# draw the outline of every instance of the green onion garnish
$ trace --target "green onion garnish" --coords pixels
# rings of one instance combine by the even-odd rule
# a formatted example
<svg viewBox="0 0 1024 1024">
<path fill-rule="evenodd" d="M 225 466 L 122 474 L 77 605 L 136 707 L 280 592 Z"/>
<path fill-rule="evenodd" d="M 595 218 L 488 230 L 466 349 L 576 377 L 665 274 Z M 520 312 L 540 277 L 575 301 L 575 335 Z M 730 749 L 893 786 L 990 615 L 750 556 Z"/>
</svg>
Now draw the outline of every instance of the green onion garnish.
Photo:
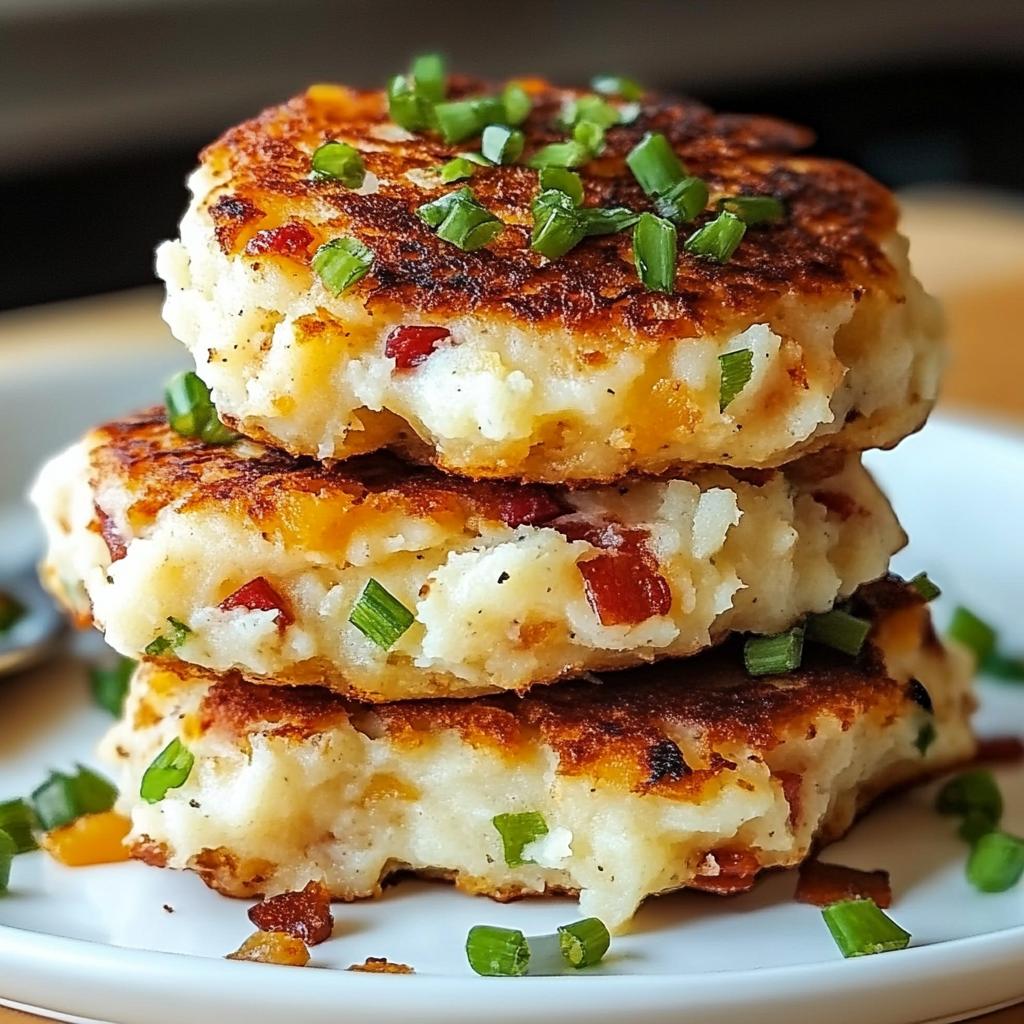
<svg viewBox="0 0 1024 1024">
<path fill-rule="evenodd" d="M 937 733 L 934 725 L 930 720 L 921 726 L 915 739 L 914 744 L 923 758 L 937 737 Z"/>
<path fill-rule="evenodd" d="M 137 664 L 134 660 L 121 656 L 113 667 L 94 667 L 89 670 L 90 683 L 94 702 L 117 718 L 121 714 L 131 678 Z"/>
<path fill-rule="evenodd" d="M 731 257 L 740 243 L 746 231 L 746 224 L 732 213 L 722 212 L 716 218 L 694 232 L 684 243 L 684 248 L 692 254 L 713 259 L 720 263 L 726 263 Z"/>
<path fill-rule="evenodd" d="M 603 922 L 596 918 L 587 918 L 568 925 L 558 927 L 559 944 L 562 955 L 574 968 L 578 969 L 594 965 L 602 959 L 610 946 L 610 934 Z"/>
<path fill-rule="evenodd" d="M 181 742 L 179 738 L 175 738 L 156 756 L 143 775 L 140 787 L 140 796 L 148 803 L 158 803 L 165 798 L 169 790 L 179 788 L 187 781 L 194 764 L 194 756 Z"/>
<path fill-rule="evenodd" d="M 483 129 L 481 141 L 481 153 L 484 158 L 497 165 L 512 164 L 521 156 L 524 144 L 524 136 L 522 131 L 502 125 L 492 124 Z"/>
<path fill-rule="evenodd" d="M 586 120 L 577 123 L 573 130 L 573 141 L 587 150 L 590 157 L 596 156 L 603 151 L 605 144 L 605 128 L 600 124 Z"/>
<path fill-rule="evenodd" d="M 531 238 L 531 248 L 552 260 L 559 258 L 580 242 L 586 233 L 584 221 L 568 194 L 554 189 L 540 194 L 532 205 L 534 222 Z"/>
<path fill-rule="evenodd" d="M 0 894 L 7 892 L 9 885 L 11 868 L 14 857 L 18 851 L 12 837 L 4 830 L 0 829 Z"/>
<path fill-rule="evenodd" d="M 431 100 L 417 88 L 415 80 L 411 76 L 397 75 L 390 79 L 387 90 L 390 117 L 396 124 L 410 132 L 418 132 L 426 130 L 431 125 L 432 107 Z"/>
<path fill-rule="evenodd" d="M 784 633 L 766 636 L 756 636 L 748 637 L 744 646 L 744 661 L 747 672 L 754 676 L 783 674 L 794 670 L 800 666 L 802 658 L 804 635 L 803 627 L 797 626 Z"/>
<path fill-rule="evenodd" d="M 442 182 L 451 183 L 471 178 L 479 165 L 465 157 L 456 157 L 444 164 L 439 171 Z"/>
<path fill-rule="evenodd" d="M 470 188 L 464 187 L 437 200 L 420 206 L 416 214 L 429 226 L 435 229 L 439 237 L 456 245 L 465 251 L 472 251 L 480 248 L 495 238 L 503 229 L 503 223 L 478 202 Z"/>
<path fill-rule="evenodd" d="M 627 155 L 626 162 L 639 184 L 648 196 L 658 196 L 667 193 L 686 176 L 684 167 L 665 136 L 660 133 L 648 133 Z"/>
<path fill-rule="evenodd" d="M 147 656 L 156 657 L 161 656 L 172 650 L 176 649 L 185 643 L 192 630 L 188 625 L 173 617 L 167 617 L 170 628 L 166 633 L 158 636 L 145 647 L 144 652 Z"/>
<path fill-rule="evenodd" d="M 537 811 L 517 813 L 503 813 L 492 818 L 492 823 L 501 837 L 506 865 L 514 867 L 533 862 L 523 859 L 524 847 L 549 832 L 544 817 Z"/>
<path fill-rule="evenodd" d="M 1016 885 L 1024 874 L 1024 839 L 1001 831 L 991 831 L 979 837 L 971 850 L 966 869 L 968 879 L 973 886 L 983 892 L 994 893 L 1006 891 Z"/>
<path fill-rule="evenodd" d="M 985 769 L 976 769 L 961 774 L 946 782 L 939 791 L 936 798 L 936 811 L 946 815 L 956 815 L 966 818 L 983 819 L 989 823 L 989 830 L 994 829 L 1001 820 L 1004 806 L 1000 790 L 991 772 Z"/>
<path fill-rule="evenodd" d="M 76 775 L 69 775 L 59 772 L 52 772 L 47 780 L 31 793 L 31 803 L 40 826 L 44 830 L 48 831 L 67 824 L 86 814 L 97 813 L 109 810 L 116 800 L 117 790 L 107 779 L 78 764 Z"/>
<path fill-rule="evenodd" d="M 591 154 L 585 147 L 574 141 L 554 143 L 545 146 L 535 152 L 527 162 L 528 166 L 535 169 L 550 167 L 570 168 L 581 167 L 591 159 Z"/>
<path fill-rule="evenodd" d="M 993 822 L 986 812 L 982 811 L 971 812 L 964 816 L 958 828 L 958 835 L 968 843 L 972 845 L 983 836 L 994 831 L 998 822 Z"/>
<path fill-rule="evenodd" d="M 1003 655 L 1000 651 L 994 651 L 985 660 L 982 665 L 983 672 L 1003 680 L 1017 682 L 1024 681 L 1024 658 Z"/>
<path fill-rule="evenodd" d="M 926 602 L 930 602 L 941 596 L 941 590 L 928 576 L 926 572 L 921 572 L 910 580 L 909 584 Z"/>
<path fill-rule="evenodd" d="M 436 104 L 433 111 L 434 121 L 444 141 L 450 143 L 456 143 L 481 133 L 486 126 L 505 122 L 506 111 L 502 99 L 495 97 L 478 97 Z"/>
<path fill-rule="evenodd" d="M 678 223 L 692 221 L 704 210 L 708 199 L 708 187 L 702 179 L 690 175 L 679 181 L 665 192 L 655 196 L 655 206 L 659 214 Z"/>
<path fill-rule="evenodd" d="M 26 609 L 16 598 L 5 592 L 0 592 L 0 634 L 12 628 L 25 615 Z"/>
<path fill-rule="evenodd" d="M 560 122 L 563 127 L 570 128 L 584 121 L 598 125 L 604 130 L 620 123 L 620 112 L 618 108 L 598 96 L 584 96 L 566 102 L 563 107 L 560 118 Z"/>
<path fill-rule="evenodd" d="M 362 186 L 365 178 L 365 168 L 361 154 L 352 145 L 336 140 L 331 140 L 321 145 L 314 151 L 311 162 L 312 176 L 317 179 L 341 181 L 347 188 L 356 189 Z"/>
<path fill-rule="evenodd" d="M 720 412 L 723 412 L 742 391 L 749 382 L 753 371 L 753 354 L 751 349 L 740 349 L 733 351 L 719 354 L 720 372 L 720 386 L 719 400 Z"/>
<path fill-rule="evenodd" d="M 595 236 L 613 234 L 633 226 L 639 221 L 641 215 L 623 206 L 613 208 L 582 208 L 578 211 L 583 221 L 586 236 Z"/>
<path fill-rule="evenodd" d="M 532 101 L 524 89 L 516 83 L 511 83 L 505 87 L 502 96 L 502 102 L 504 109 L 503 123 L 514 126 L 522 124 L 527 118 L 532 108 Z"/>
<path fill-rule="evenodd" d="M 648 290 L 666 292 L 671 292 L 674 287 L 677 257 L 677 235 L 675 227 L 670 221 L 644 212 L 639 218 L 634 228 L 633 241 L 634 260 L 639 278 Z"/>
<path fill-rule="evenodd" d="M 997 639 L 996 631 L 987 623 L 963 606 L 958 606 L 954 612 L 948 635 L 973 651 L 977 664 L 981 665 L 992 655 L 996 647 Z"/>
<path fill-rule="evenodd" d="M 635 80 L 622 76 L 603 75 L 592 78 L 591 87 L 598 93 L 608 96 L 617 96 L 626 100 L 635 101 L 640 100 L 644 94 L 643 89 Z"/>
<path fill-rule="evenodd" d="M 219 419 L 208 388 L 194 371 L 182 371 L 170 379 L 165 390 L 165 401 L 168 423 L 173 430 L 182 436 L 198 438 L 210 444 L 229 444 L 239 439 L 240 435 L 227 427 Z"/>
<path fill-rule="evenodd" d="M 584 190 L 582 180 L 578 174 L 565 168 L 552 166 L 541 168 L 538 176 L 541 193 L 551 190 L 562 192 L 569 196 L 574 206 L 581 206 L 584 198 Z"/>
<path fill-rule="evenodd" d="M 848 958 L 891 951 L 906 948 L 912 936 L 893 921 L 870 899 L 855 899 L 838 902 L 823 908 L 822 915 L 831 934 L 844 957 Z"/>
<path fill-rule="evenodd" d="M 312 266 L 327 289 L 336 295 L 340 295 L 361 280 L 370 270 L 374 261 L 374 254 L 363 242 L 353 237 L 340 237 L 323 244 L 317 250 L 312 259 Z"/>
<path fill-rule="evenodd" d="M 349 617 L 349 622 L 383 650 L 389 650 L 414 622 L 414 614 L 372 577 L 366 584 Z"/>
<path fill-rule="evenodd" d="M 776 223 L 782 221 L 785 216 L 785 208 L 780 200 L 772 196 L 736 196 L 720 198 L 717 205 L 718 211 L 726 211 L 740 218 L 746 225 L 751 226 L 766 223 Z"/>
<path fill-rule="evenodd" d="M 826 613 L 809 616 L 806 626 L 806 638 L 814 642 L 826 645 L 854 657 L 860 654 L 871 628 L 871 622 L 852 615 L 840 609 L 833 609 Z"/>
<path fill-rule="evenodd" d="M 426 54 L 414 58 L 411 69 L 412 78 L 418 93 L 433 103 L 443 100 L 446 93 L 446 72 L 444 58 L 438 54 Z"/>
<path fill-rule="evenodd" d="M 13 840 L 16 854 L 27 852 L 38 848 L 32 832 L 39 825 L 34 811 L 26 801 L 21 799 L 13 799 L 0 804 L 0 829 Z"/>
<path fill-rule="evenodd" d="M 466 943 L 466 954 L 471 967 L 478 975 L 503 977 L 520 976 L 526 973 L 530 958 L 530 948 L 522 931 L 478 924 L 469 930 Z"/>
</svg>

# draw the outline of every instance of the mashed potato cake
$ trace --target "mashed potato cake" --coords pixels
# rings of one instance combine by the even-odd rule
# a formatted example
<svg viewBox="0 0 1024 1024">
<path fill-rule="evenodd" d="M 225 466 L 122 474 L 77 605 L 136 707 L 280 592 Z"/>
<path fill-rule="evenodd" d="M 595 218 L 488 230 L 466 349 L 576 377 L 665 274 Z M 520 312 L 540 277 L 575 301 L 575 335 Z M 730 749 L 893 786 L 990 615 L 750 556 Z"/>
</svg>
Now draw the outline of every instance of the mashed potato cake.
<svg viewBox="0 0 1024 1024">
<path fill-rule="evenodd" d="M 647 132 L 664 133 L 690 172 L 710 185 L 706 221 L 719 198 L 743 193 L 776 195 L 786 206 L 784 223 L 753 227 L 725 266 L 688 254 L 681 245 L 694 226 L 681 224 L 678 266 L 672 295 L 644 290 L 634 267 L 631 230 L 587 239 L 553 262 L 530 249 L 531 203 L 538 193 L 538 173 L 520 164 L 477 169 L 470 181 L 444 184 L 436 168 L 479 141 L 447 145 L 430 135 L 414 135 L 390 122 L 384 94 L 319 86 L 229 131 L 206 149 L 190 183 L 193 198 L 176 239 L 160 248 L 156 267 L 168 286 L 164 318 L 190 350 L 223 418 L 251 437 L 319 459 L 339 459 L 383 446 L 471 477 L 510 477 L 555 483 L 612 480 L 631 472 L 658 474 L 694 465 L 775 466 L 823 446 L 855 450 L 891 445 L 922 423 L 934 399 L 942 361 L 939 315 L 910 271 L 894 198 L 881 185 L 847 164 L 798 153 L 811 139 L 806 131 L 769 118 L 716 114 L 694 102 L 647 94 L 634 121 L 609 128 L 603 153 L 581 168 L 587 206 L 652 209 L 623 159 Z M 487 247 L 467 252 L 441 239 L 415 214 L 418 207 L 466 185 L 506 227 Z M 310 267 L 317 246 L 340 237 L 354 237 L 373 250 L 374 266 L 362 282 L 336 296 Z M 533 111 L 524 125 L 527 160 L 541 145 L 559 140 L 558 113 L 581 94 L 530 80 Z M 331 138 L 356 147 L 368 173 L 359 189 L 311 176 L 311 154 Z M 753 376 L 727 408 L 720 410 L 720 355 L 739 349 L 751 351 Z M 436 328 L 441 336 L 417 366 L 387 353 L 394 330 L 411 326 Z M 452 98 L 482 92 L 484 83 L 451 78 Z"/>
<path fill-rule="evenodd" d="M 869 800 L 973 756 L 969 658 L 963 651 L 945 649 L 933 632 L 926 606 L 910 589 L 888 579 L 864 589 L 855 609 L 874 618 L 873 635 L 858 661 L 808 646 L 803 667 L 786 677 L 751 679 L 744 674 L 740 649 L 732 643 L 694 658 L 516 695 L 361 706 L 321 689 L 254 686 L 233 675 L 219 677 L 185 665 L 143 664 L 134 679 L 124 718 L 104 742 L 105 757 L 121 767 L 121 810 L 131 816 L 133 856 L 161 866 L 192 869 L 224 894 L 247 897 L 293 890 L 321 878 L 337 899 L 377 896 L 388 877 L 405 871 L 452 879 L 460 888 L 504 900 L 526 895 L 579 893 L 582 914 L 598 916 L 614 929 L 624 925 L 647 896 L 687 886 L 725 894 L 748 889 L 761 869 L 796 865 L 819 843 L 840 837 Z M 186 782 L 152 805 L 139 800 L 140 779 L 153 758 L 177 738 L 196 758 Z M 507 860 L 493 818 L 506 814 L 529 814 L 538 838 Z"/>
<path fill-rule="evenodd" d="M 643 481 L 586 490 L 459 479 L 374 454 L 328 468 L 248 441 L 221 448 L 181 437 L 168 427 L 161 409 L 98 428 L 43 470 L 33 495 L 50 537 L 43 578 L 85 624 L 93 618 L 116 649 L 133 658 L 145 650 L 220 671 L 237 669 L 250 679 L 324 685 L 372 701 L 515 690 L 577 674 L 695 653 L 733 631 L 777 632 L 807 613 L 825 611 L 863 582 L 880 577 L 905 539 L 890 507 L 856 457 L 819 456 L 779 471 L 704 470 L 686 481 Z M 381 645 L 350 621 L 367 587 L 396 599 L 404 632 Z"/>
</svg>

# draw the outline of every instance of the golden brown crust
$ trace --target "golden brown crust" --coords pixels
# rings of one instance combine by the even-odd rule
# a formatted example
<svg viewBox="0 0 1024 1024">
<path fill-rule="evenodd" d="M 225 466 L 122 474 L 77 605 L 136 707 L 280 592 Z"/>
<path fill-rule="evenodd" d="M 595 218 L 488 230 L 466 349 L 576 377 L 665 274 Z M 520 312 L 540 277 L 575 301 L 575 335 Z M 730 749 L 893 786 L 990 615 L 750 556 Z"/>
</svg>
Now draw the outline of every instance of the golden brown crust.
<svg viewBox="0 0 1024 1024">
<path fill-rule="evenodd" d="M 911 698 L 906 683 L 887 677 L 881 651 L 870 642 L 858 660 L 809 645 L 801 669 L 781 679 L 748 677 L 738 643 L 696 657 L 609 675 L 602 680 L 567 683 L 521 697 L 509 694 L 462 700 L 407 701 L 366 708 L 319 688 L 261 686 L 182 665 L 179 674 L 213 682 L 201 705 L 199 729 L 242 737 L 255 730 L 299 740 L 347 722 L 370 736 L 387 735 L 392 742 L 412 747 L 443 730 L 455 730 L 465 742 L 492 748 L 513 759 L 527 743 L 542 742 L 558 753 L 560 774 L 585 776 L 643 793 L 690 800 L 735 764 L 718 751 L 741 746 L 763 755 L 791 736 L 805 734 L 815 719 L 831 715 L 846 729 L 865 714 L 883 721 L 905 709 Z M 929 615 L 923 602 L 898 581 L 889 578 L 863 588 L 860 609 L 873 617 L 873 636 L 892 626 L 895 619 L 923 640 Z M 672 737 L 698 737 L 684 755 Z"/>
<path fill-rule="evenodd" d="M 769 118 L 715 113 L 690 100 L 647 95 L 635 122 L 608 130 L 606 151 L 583 169 L 587 205 L 652 208 L 623 161 L 646 131 L 664 132 L 691 172 L 707 179 L 713 199 L 726 194 L 772 194 L 784 200 L 789 214 L 784 224 L 750 230 L 729 264 L 721 266 L 681 253 L 674 295 L 645 292 L 633 267 L 630 232 L 588 239 L 553 264 L 529 249 L 530 204 L 537 191 L 537 173 L 519 165 L 480 170 L 470 182 L 479 200 L 508 225 L 498 239 L 482 250 L 467 253 L 439 239 L 416 217 L 416 207 L 455 189 L 423 174 L 473 145 L 474 139 L 451 147 L 428 135 L 394 134 L 383 93 L 319 86 L 234 128 L 205 150 L 201 159 L 225 183 L 205 201 L 222 251 L 255 262 L 271 258 L 304 273 L 316 244 L 340 235 L 355 235 L 371 247 L 377 257 L 372 273 L 356 286 L 369 311 L 397 309 L 443 315 L 474 312 L 531 324 L 555 324 L 600 337 L 598 348 L 630 344 L 631 339 L 698 336 L 759 315 L 784 296 L 823 297 L 897 288 L 896 273 L 879 244 L 895 227 L 898 213 L 890 192 L 868 176 L 843 162 L 796 154 L 812 140 L 808 131 Z M 355 143 L 362 149 L 366 167 L 383 182 L 376 193 L 361 195 L 336 182 L 310 179 L 310 153 L 331 137 Z M 533 80 L 525 83 L 535 105 L 525 126 L 527 153 L 565 136 L 554 124 L 563 101 L 580 94 Z M 309 248 L 283 255 L 241 255 L 255 233 L 287 224 L 302 225 L 312 237 Z M 451 79 L 452 98 L 480 93 L 486 84 L 464 78 Z"/>
</svg>

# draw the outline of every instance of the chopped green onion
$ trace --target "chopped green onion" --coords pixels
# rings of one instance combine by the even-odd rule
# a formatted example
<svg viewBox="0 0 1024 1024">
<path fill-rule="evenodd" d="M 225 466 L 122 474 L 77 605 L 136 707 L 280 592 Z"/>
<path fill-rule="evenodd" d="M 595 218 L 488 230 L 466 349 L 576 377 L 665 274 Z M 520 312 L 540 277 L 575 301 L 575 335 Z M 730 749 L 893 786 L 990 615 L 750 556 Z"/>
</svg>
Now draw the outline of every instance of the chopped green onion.
<svg viewBox="0 0 1024 1024">
<path fill-rule="evenodd" d="M 469 161 L 477 166 L 486 167 L 493 167 L 492 162 L 483 157 L 480 153 L 468 151 L 458 154 L 458 157 Z"/>
<path fill-rule="evenodd" d="M 327 289 L 336 295 L 340 295 L 361 280 L 370 270 L 374 261 L 374 254 L 363 242 L 353 237 L 340 237 L 325 243 L 318 248 L 312 259 L 312 266 Z"/>
<path fill-rule="evenodd" d="M 417 208 L 417 216 L 430 227 L 437 229 L 458 203 L 465 202 L 475 202 L 475 195 L 469 187 L 465 186 L 458 190 L 447 194 Z"/>
<path fill-rule="evenodd" d="M 158 803 L 165 798 L 169 790 L 180 788 L 187 781 L 194 764 L 194 756 L 176 736 L 156 757 L 143 774 L 140 787 L 140 796 L 148 803 Z"/>
<path fill-rule="evenodd" d="M 674 225 L 669 221 L 649 213 L 642 213 L 634 227 L 633 242 L 634 260 L 639 278 L 648 290 L 666 292 L 672 292 L 675 280 L 677 257 L 677 233 Z"/>
<path fill-rule="evenodd" d="M 926 572 L 921 572 L 910 580 L 909 584 L 926 602 L 930 602 L 941 596 L 941 590 L 928 576 Z"/>
<path fill-rule="evenodd" d="M 166 633 L 158 636 L 145 647 L 144 652 L 147 656 L 156 657 L 161 656 L 172 650 L 176 649 L 185 643 L 192 630 L 188 625 L 173 617 L 167 617 L 170 628 Z"/>
<path fill-rule="evenodd" d="M 619 124 L 625 125 L 633 123 L 639 117 L 642 108 L 639 102 L 622 103 L 618 108 L 619 112 Z"/>
<path fill-rule="evenodd" d="M 500 977 L 521 976 L 526 973 L 530 958 L 529 944 L 521 931 L 492 926 L 478 925 L 470 929 L 466 943 L 467 959 L 472 969 L 479 975 Z"/>
<path fill-rule="evenodd" d="M 591 158 L 591 153 L 586 147 L 574 141 L 549 144 L 536 151 L 527 162 L 528 167 L 539 169 L 550 167 L 571 168 L 584 166 Z"/>
<path fill-rule="evenodd" d="M 413 61 L 411 69 L 412 78 L 418 93 L 434 104 L 444 99 L 446 92 L 446 72 L 444 58 L 438 54 L 427 54 L 416 57 Z"/>
<path fill-rule="evenodd" d="M 723 412 L 742 391 L 750 381 L 753 370 L 753 354 L 751 349 L 740 349 L 719 354 L 720 378 L 719 400 L 720 412 Z"/>
<path fill-rule="evenodd" d="M 539 172 L 539 184 L 541 193 L 551 190 L 563 192 L 570 197 L 574 206 L 581 206 L 584 198 L 584 189 L 580 176 L 574 172 L 564 168 L 551 166 L 541 168 Z"/>
<path fill-rule="evenodd" d="M 659 196 L 667 193 L 686 176 L 684 167 L 665 136 L 660 133 L 648 133 L 627 155 L 626 162 L 639 184 L 648 196 Z"/>
<path fill-rule="evenodd" d="M 854 657 L 860 654 L 871 628 L 871 622 L 852 615 L 840 609 L 833 609 L 828 612 L 810 616 L 807 621 L 806 632 L 807 639 L 833 648 Z"/>
<path fill-rule="evenodd" d="M 794 670 L 800 666 L 802 659 L 804 632 L 803 628 L 798 626 L 780 634 L 748 637 L 744 646 L 744 661 L 747 672 L 754 676 L 783 674 Z"/>
<path fill-rule="evenodd" d="M 527 118 L 532 108 L 532 102 L 529 96 L 521 86 L 515 83 L 509 83 L 502 93 L 502 101 L 504 112 L 503 122 L 514 126 L 522 124 Z"/>
<path fill-rule="evenodd" d="M 366 584 L 349 617 L 349 622 L 383 650 L 389 650 L 414 622 L 414 614 L 372 577 Z"/>
<path fill-rule="evenodd" d="M 569 101 L 563 106 L 560 118 L 560 124 L 566 128 L 570 128 L 577 124 L 585 121 L 594 123 L 603 129 L 607 129 L 620 123 L 620 113 L 618 108 L 598 96 L 585 96 Z"/>
<path fill-rule="evenodd" d="M 396 124 L 410 132 L 420 132 L 430 127 L 432 118 L 432 102 L 417 87 L 414 78 L 404 75 L 396 75 L 389 81 L 387 91 L 390 117 Z"/>
<path fill-rule="evenodd" d="M 365 168 L 361 154 L 352 145 L 336 140 L 331 140 L 321 145 L 314 151 L 311 162 L 313 178 L 340 181 L 349 188 L 356 189 L 361 187 L 365 178 Z"/>
<path fill-rule="evenodd" d="M 0 828 L 0 894 L 7 892 L 9 885 L 11 868 L 14 857 L 18 851 L 12 837 L 5 831 Z"/>
<path fill-rule="evenodd" d="M 578 969 L 594 965 L 602 959 L 610 946 L 610 934 L 603 922 L 596 918 L 587 918 L 568 925 L 558 927 L 559 944 L 562 955 L 574 968 Z"/>
<path fill-rule="evenodd" d="M 1020 838 L 1001 831 L 992 831 L 981 836 L 974 845 L 967 863 L 967 877 L 973 886 L 983 892 L 993 893 L 1006 891 L 1016 885 L 1024 874 L 1024 841 Z"/>
<path fill-rule="evenodd" d="M 665 192 L 655 196 L 655 206 L 659 214 L 678 223 L 692 221 L 704 210 L 708 199 L 708 187 L 701 178 L 690 176 L 679 181 Z"/>
<path fill-rule="evenodd" d="M 583 221 L 586 236 L 595 236 L 613 234 L 635 225 L 639 220 L 641 215 L 629 209 L 622 207 L 613 208 L 582 208 L 578 211 Z"/>
<path fill-rule="evenodd" d="M 622 76 L 603 75 L 592 78 L 591 87 L 598 93 L 608 96 L 617 96 L 627 100 L 636 101 L 641 99 L 644 93 L 643 89 L 635 80 Z"/>
<path fill-rule="evenodd" d="M 782 221 L 785 216 L 785 207 L 780 200 L 772 196 L 735 196 L 720 198 L 717 205 L 718 211 L 726 211 L 736 216 L 749 226 L 767 223 L 776 223 Z"/>
<path fill-rule="evenodd" d="M 78 764 L 76 775 L 69 775 L 59 772 L 52 772 L 49 778 L 31 794 L 31 802 L 41 829 L 48 831 L 70 823 L 83 815 L 108 811 L 113 805 L 117 796 L 117 790 L 112 784 L 101 776 Z"/>
<path fill-rule="evenodd" d="M 885 952 L 906 948 L 912 936 L 893 921 L 870 899 L 855 899 L 834 903 L 822 909 L 824 920 L 832 936 L 844 957 L 848 958 Z"/>
<path fill-rule="evenodd" d="M 443 183 L 450 183 L 471 178 L 479 165 L 475 162 L 465 157 L 456 157 L 444 164 L 440 169 L 440 176 Z"/>
<path fill-rule="evenodd" d="M 981 667 L 983 672 L 1006 681 L 1024 681 L 1024 658 L 1003 655 L 998 651 L 993 651 L 984 661 Z"/>
<path fill-rule="evenodd" d="M 436 230 L 439 237 L 456 245 L 466 251 L 472 251 L 485 245 L 500 233 L 504 226 L 502 222 L 477 201 L 471 189 L 463 188 L 419 207 L 417 213 L 421 220 Z"/>
<path fill-rule="evenodd" d="M 684 248 L 692 254 L 713 259 L 720 263 L 726 263 L 731 257 L 740 243 L 746 231 L 746 224 L 732 213 L 723 212 L 695 232 L 685 241 Z"/>
<path fill-rule="evenodd" d="M 997 633 L 990 625 L 963 606 L 958 606 L 954 612 L 948 635 L 973 651 L 978 665 L 982 665 L 995 650 L 997 642 Z"/>
<path fill-rule="evenodd" d="M 977 769 L 961 774 L 946 782 L 939 791 L 936 798 L 936 809 L 940 814 L 982 818 L 990 822 L 990 829 L 994 829 L 1001 819 L 1003 812 L 1003 799 L 998 786 L 991 772 L 985 769 Z"/>
<path fill-rule="evenodd" d="M 32 831 L 39 826 L 36 816 L 30 805 L 24 799 L 13 799 L 0 804 L 0 829 L 13 840 L 16 854 L 28 852 L 37 848 Z"/>
<path fill-rule="evenodd" d="M 937 733 L 934 725 L 930 720 L 921 726 L 915 739 L 914 744 L 923 758 L 937 737 Z"/>
<path fill-rule="evenodd" d="M 10 629 L 25 616 L 26 609 L 15 597 L 5 592 L 0 591 L 0 635 Z"/>
<path fill-rule="evenodd" d="M 584 221 L 568 194 L 557 190 L 550 190 L 539 195 L 532 205 L 534 222 L 531 238 L 531 248 L 552 260 L 559 258 L 580 242 L 587 232 Z"/>
<path fill-rule="evenodd" d="M 986 811 L 972 811 L 964 816 L 958 829 L 958 835 L 964 840 L 972 845 L 983 836 L 994 831 L 998 821 L 994 822 Z"/>
<path fill-rule="evenodd" d="M 240 435 L 227 427 L 219 419 L 208 388 L 194 371 L 182 371 L 170 379 L 165 390 L 165 401 L 168 423 L 173 430 L 182 436 L 198 438 L 209 444 L 229 444 L 239 439 Z"/>
<path fill-rule="evenodd" d="M 521 156 L 524 144 L 524 136 L 522 131 L 499 124 L 492 124 L 483 129 L 481 141 L 481 152 L 484 158 L 497 165 L 512 164 Z"/>
<path fill-rule="evenodd" d="M 503 813 L 492 818 L 492 823 L 501 837 L 506 865 L 513 867 L 533 862 L 523 859 L 524 848 L 538 838 L 548 833 L 548 827 L 544 818 L 538 811 L 516 813 Z"/>
<path fill-rule="evenodd" d="M 134 660 L 121 656 L 113 667 L 94 667 L 89 670 L 90 683 L 94 702 L 116 717 L 121 714 L 131 678 L 137 664 Z"/>
<path fill-rule="evenodd" d="M 487 125 L 504 122 L 506 112 L 502 99 L 495 97 L 479 97 L 440 103 L 435 106 L 433 112 L 435 123 L 445 142 L 456 143 L 481 133 Z"/>
<path fill-rule="evenodd" d="M 600 124 L 588 120 L 584 120 L 577 123 L 573 130 L 573 141 L 587 150 L 591 157 L 598 155 L 604 149 L 605 141 L 605 128 Z"/>
</svg>

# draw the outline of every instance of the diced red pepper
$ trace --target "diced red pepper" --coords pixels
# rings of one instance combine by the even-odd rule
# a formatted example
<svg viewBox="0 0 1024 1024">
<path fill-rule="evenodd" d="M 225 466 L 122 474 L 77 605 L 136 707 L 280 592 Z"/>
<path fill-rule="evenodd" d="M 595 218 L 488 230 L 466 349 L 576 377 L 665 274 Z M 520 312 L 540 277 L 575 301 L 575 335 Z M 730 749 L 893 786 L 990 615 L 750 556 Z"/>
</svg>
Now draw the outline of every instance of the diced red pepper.
<svg viewBox="0 0 1024 1024">
<path fill-rule="evenodd" d="M 251 610 L 274 610 L 278 613 L 275 620 L 279 628 L 283 629 L 294 623 L 294 618 L 290 612 L 285 601 L 264 577 L 257 577 L 244 585 L 221 602 L 219 606 L 221 610 L 229 610 L 237 608 L 243 608 Z"/>
<path fill-rule="evenodd" d="M 396 369 L 409 369 L 419 365 L 427 359 L 435 349 L 438 342 L 449 337 L 451 332 L 446 328 L 435 326 L 421 326 L 408 325 L 397 327 L 390 332 L 385 341 L 385 356 L 395 359 Z"/>
<path fill-rule="evenodd" d="M 979 739 L 975 761 L 980 762 L 1020 763 L 1024 759 L 1024 743 L 1019 736 L 1006 735 Z"/>
<path fill-rule="evenodd" d="M 801 865 L 795 897 L 797 901 L 823 907 L 839 901 L 870 898 L 882 909 L 888 908 L 893 900 L 889 875 L 885 870 L 864 871 L 839 865 L 810 860 Z"/>
<path fill-rule="evenodd" d="M 261 255 L 268 254 L 294 257 L 307 255 L 310 246 L 314 240 L 312 233 L 303 225 L 296 223 L 289 223 L 276 227 L 257 231 L 248 241 L 244 251 L 246 255 Z"/>
<path fill-rule="evenodd" d="M 567 507 L 548 491 L 540 487 L 521 487 L 500 498 L 498 505 L 498 514 L 502 522 L 513 528 L 522 525 L 535 525 L 548 523 L 565 513 Z"/>
<path fill-rule="evenodd" d="M 110 516 L 98 505 L 94 504 L 94 508 L 99 525 L 99 531 L 107 547 L 113 562 L 123 559 L 127 553 L 127 545 Z"/>
</svg>

